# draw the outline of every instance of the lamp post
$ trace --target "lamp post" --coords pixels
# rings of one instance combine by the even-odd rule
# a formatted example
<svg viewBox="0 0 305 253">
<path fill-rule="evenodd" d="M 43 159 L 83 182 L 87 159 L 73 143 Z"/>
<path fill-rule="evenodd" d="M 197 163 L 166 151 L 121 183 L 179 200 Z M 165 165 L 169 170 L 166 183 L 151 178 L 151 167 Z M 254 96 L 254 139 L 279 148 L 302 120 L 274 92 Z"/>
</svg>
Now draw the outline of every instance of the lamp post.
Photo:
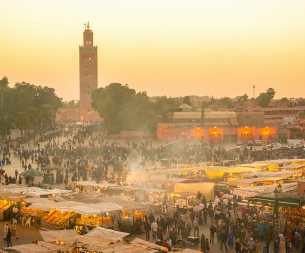
<svg viewBox="0 0 305 253">
<path fill-rule="evenodd" d="M 273 214 L 274 218 L 278 219 L 278 198 L 282 192 L 282 188 L 281 184 L 277 184 L 279 185 L 274 189 L 274 209 Z"/>
</svg>

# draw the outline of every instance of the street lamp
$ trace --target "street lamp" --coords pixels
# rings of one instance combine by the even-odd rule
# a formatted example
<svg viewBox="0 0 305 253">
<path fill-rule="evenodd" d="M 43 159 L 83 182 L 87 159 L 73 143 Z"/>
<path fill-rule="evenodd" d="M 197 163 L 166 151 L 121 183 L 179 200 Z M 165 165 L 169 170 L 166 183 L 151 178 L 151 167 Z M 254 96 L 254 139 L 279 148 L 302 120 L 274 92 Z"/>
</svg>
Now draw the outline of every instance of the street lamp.
<svg viewBox="0 0 305 253">
<path fill-rule="evenodd" d="M 276 186 L 278 187 L 275 187 L 274 192 L 274 210 L 273 214 L 274 218 L 278 218 L 278 198 L 279 196 L 282 192 L 282 187 L 280 183 Z"/>
</svg>

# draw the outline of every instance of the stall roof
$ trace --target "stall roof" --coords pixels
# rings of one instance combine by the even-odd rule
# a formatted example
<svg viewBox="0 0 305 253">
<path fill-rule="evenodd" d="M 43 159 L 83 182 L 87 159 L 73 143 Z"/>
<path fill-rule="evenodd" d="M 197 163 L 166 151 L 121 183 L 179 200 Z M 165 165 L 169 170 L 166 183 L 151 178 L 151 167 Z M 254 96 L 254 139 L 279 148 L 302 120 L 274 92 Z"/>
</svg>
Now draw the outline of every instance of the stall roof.
<svg viewBox="0 0 305 253">
<path fill-rule="evenodd" d="M 125 243 L 115 243 L 117 244 L 112 244 L 105 246 L 99 247 L 101 246 L 94 246 L 88 245 L 87 248 L 88 251 L 98 252 L 107 253 L 120 253 L 125 252 L 140 253 L 144 252 L 151 253 L 156 253 L 160 252 L 159 249 L 153 250 L 148 246 L 135 244 Z"/>
<path fill-rule="evenodd" d="M 143 190 L 147 192 L 158 193 L 167 192 L 167 190 L 159 189 L 152 188 L 150 189 L 141 188 L 141 190 Z"/>
<path fill-rule="evenodd" d="M 69 230 L 51 230 L 45 231 L 47 230 L 41 230 L 39 231 L 42 238 L 45 242 L 54 242 L 58 241 L 58 238 L 64 239 L 62 238 L 67 238 L 75 236 L 78 236 L 78 234 L 75 230 L 71 229 Z"/>
<path fill-rule="evenodd" d="M 34 190 L 30 189 L 31 190 L 23 193 L 29 196 L 36 196 L 36 197 L 45 195 L 58 194 L 64 194 L 69 193 L 72 191 L 70 190 L 53 189 L 51 190 L 46 189 L 42 189 L 38 188 L 41 190 L 37 190 L 33 191 Z"/>
<path fill-rule="evenodd" d="M 262 194 L 266 194 L 273 193 L 275 188 L 277 188 L 278 185 L 274 184 L 276 185 L 268 185 L 258 186 L 243 188 L 236 188 L 233 190 L 233 194 L 236 195 L 243 197 L 251 197 L 256 196 Z M 282 187 L 282 192 L 285 192 L 297 189 L 297 183 L 286 183 L 281 185 Z"/>
<path fill-rule="evenodd" d="M 65 209 L 69 210 L 69 209 L 78 213 L 85 215 L 92 214 L 96 214 L 105 213 L 113 211 L 121 210 L 124 208 L 121 206 L 113 203 L 105 202 L 103 203 L 99 203 L 88 205 L 86 204 L 73 206 L 65 208 Z M 60 210 L 63 210 L 63 208 L 60 208 Z"/>
<path fill-rule="evenodd" d="M 167 178 L 165 179 L 156 179 L 149 181 L 151 182 L 160 184 L 175 183 L 180 183 L 190 181 L 194 181 L 194 179 L 182 178 Z"/>
<path fill-rule="evenodd" d="M 63 202 L 55 202 L 37 203 L 33 203 L 31 206 L 31 208 L 34 208 L 40 210 L 48 211 L 53 208 L 60 209 L 67 209 L 72 206 L 80 205 L 84 205 L 84 203 L 71 201 L 65 201 Z"/>
<path fill-rule="evenodd" d="M 167 249 L 165 247 L 157 245 L 157 244 L 146 241 L 139 238 L 136 238 L 130 242 L 135 245 L 139 245 L 152 249 L 158 249 L 167 251 Z"/>
<path fill-rule="evenodd" d="M 282 168 L 289 170 L 296 170 L 301 169 L 305 167 L 305 164 L 303 165 L 289 164 L 291 165 L 285 165 L 279 168 L 283 169 Z"/>
<path fill-rule="evenodd" d="M 181 253 L 193 253 L 198 252 L 198 251 L 191 249 L 187 249 L 189 248 L 182 250 Z"/>
<path fill-rule="evenodd" d="M 277 181 L 282 180 L 286 177 L 259 177 L 257 178 L 251 178 L 243 179 L 239 179 L 232 181 L 229 182 L 230 185 L 238 185 L 242 186 L 249 185 L 249 186 L 254 183 L 259 182 L 266 182 L 270 181 L 274 182 Z"/>
<path fill-rule="evenodd" d="M 274 172 L 256 172 L 248 173 L 241 175 L 245 178 L 262 177 L 280 177 L 287 178 L 295 175 L 299 173 L 298 172 L 292 171 L 276 171 Z"/>
<path fill-rule="evenodd" d="M 94 181 L 76 181 L 78 182 L 73 182 L 73 184 L 75 184 L 83 186 L 94 186 L 103 188 L 106 187 L 111 187 L 109 186 L 114 187 L 118 185 L 110 183 L 106 182 L 103 182 L 97 183 Z"/>
<path fill-rule="evenodd" d="M 129 211 L 138 210 L 147 210 L 149 206 L 141 204 L 136 202 L 130 201 L 132 200 L 127 200 L 119 196 L 112 196 L 110 197 L 105 197 L 99 198 L 100 203 L 109 202 L 115 203 L 116 204 L 122 206 L 122 209 L 129 210 Z"/>
<path fill-rule="evenodd" d="M 55 194 L 59 194 L 72 192 L 70 190 L 52 189 L 53 190 L 38 188 L 40 187 L 10 187 L 8 188 L 0 188 L 0 192 L 5 193 L 10 193 L 21 194 L 29 196 L 34 196 L 36 197 L 44 195 Z"/>
<path fill-rule="evenodd" d="M 111 243 L 114 243 L 121 240 L 125 237 L 129 235 L 129 233 L 126 233 L 109 229 L 107 229 L 100 227 L 96 227 L 96 228 L 89 232 L 88 234 L 84 235 L 79 235 L 71 237 L 61 238 L 57 238 L 56 241 L 63 241 L 69 244 L 70 245 L 77 242 L 77 244 L 95 246 L 101 245 L 99 246 L 107 245 Z"/>
<path fill-rule="evenodd" d="M 56 253 L 59 251 L 63 251 L 63 252 L 67 251 L 67 248 L 64 246 L 57 245 L 52 243 L 40 242 L 40 241 L 36 244 L 25 244 L 16 246 L 8 247 L 10 248 L 5 248 L 3 249 L 7 252 L 30 253 L 28 252 L 34 253 Z"/>
<path fill-rule="evenodd" d="M 41 203 L 39 204 L 44 203 L 55 203 L 54 201 L 50 200 L 47 198 L 23 198 L 23 200 L 24 202 L 33 204 L 36 203 Z"/>
</svg>

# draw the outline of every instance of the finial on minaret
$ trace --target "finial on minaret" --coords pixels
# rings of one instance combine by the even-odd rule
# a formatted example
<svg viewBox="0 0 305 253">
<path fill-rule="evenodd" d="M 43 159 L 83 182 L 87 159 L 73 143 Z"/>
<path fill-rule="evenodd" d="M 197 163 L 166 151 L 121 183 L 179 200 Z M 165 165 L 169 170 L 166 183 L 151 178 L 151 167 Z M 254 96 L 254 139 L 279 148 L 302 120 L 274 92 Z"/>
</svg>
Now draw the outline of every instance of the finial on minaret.
<svg viewBox="0 0 305 253">
<path fill-rule="evenodd" d="M 89 20 L 87 24 L 87 29 L 91 28 L 90 27 L 89 24 Z"/>
</svg>

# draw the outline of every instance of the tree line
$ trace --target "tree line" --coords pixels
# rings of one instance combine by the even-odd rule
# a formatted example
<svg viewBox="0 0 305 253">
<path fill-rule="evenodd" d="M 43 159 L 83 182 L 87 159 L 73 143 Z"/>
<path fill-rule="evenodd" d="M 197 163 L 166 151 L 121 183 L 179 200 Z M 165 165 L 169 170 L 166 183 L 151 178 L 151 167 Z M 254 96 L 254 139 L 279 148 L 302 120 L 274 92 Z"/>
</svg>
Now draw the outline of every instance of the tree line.
<svg viewBox="0 0 305 253">
<path fill-rule="evenodd" d="M 164 96 L 155 99 L 149 98 L 146 92 L 137 92 L 127 85 L 123 85 L 119 83 L 112 83 L 104 88 L 99 88 L 91 93 L 92 101 L 92 106 L 100 115 L 104 123 L 104 127 L 108 133 L 117 133 L 123 130 L 129 131 L 134 130 L 155 131 L 157 122 L 166 122 L 167 114 L 176 111 L 182 102 L 192 106 L 189 96 L 185 96 L 183 99 Z M 12 128 L 19 128 L 22 136 L 30 130 L 49 129 L 54 125 L 56 113 L 60 107 L 73 108 L 79 108 L 79 101 L 64 102 L 56 94 L 53 88 L 38 86 L 24 82 L 16 83 L 13 88 L 8 87 L 9 82 L 7 77 L 3 77 L 0 81 L 1 108 L 0 123 L 0 135 L 3 136 L 9 135 Z M 204 126 L 204 109 L 212 105 L 219 108 L 234 109 L 233 99 L 226 97 L 216 99 L 212 97 L 209 102 L 203 102 L 200 108 L 193 107 L 193 110 L 202 109 L 201 121 L 201 125 Z M 270 88 L 265 92 L 260 94 L 255 100 L 261 107 L 266 107 L 273 98 L 275 94 L 274 88 Z M 236 97 L 236 101 L 245 102 L 249 100 L 248 96 L 246 94 Z"/>
<path fill-rule="evenodd" d="M 3 77 L 0 81 L 1 103 L 0 128 L 0 135 L 3 137 L 9 135 L 12 128 L 16 128 L 20 130 L 22 138 L 24 133 L 32 130 L 36 131 L 40 129 L 50 129 L 54 124 L 57 110 L 62 107 L 62 99 L 55 94 L 55 89 L 47 87 L 37 86 L 24 82 L 17 82 L 12 89 L 8 86 L 9 82 L 7 77 Z"/>
</svg>

